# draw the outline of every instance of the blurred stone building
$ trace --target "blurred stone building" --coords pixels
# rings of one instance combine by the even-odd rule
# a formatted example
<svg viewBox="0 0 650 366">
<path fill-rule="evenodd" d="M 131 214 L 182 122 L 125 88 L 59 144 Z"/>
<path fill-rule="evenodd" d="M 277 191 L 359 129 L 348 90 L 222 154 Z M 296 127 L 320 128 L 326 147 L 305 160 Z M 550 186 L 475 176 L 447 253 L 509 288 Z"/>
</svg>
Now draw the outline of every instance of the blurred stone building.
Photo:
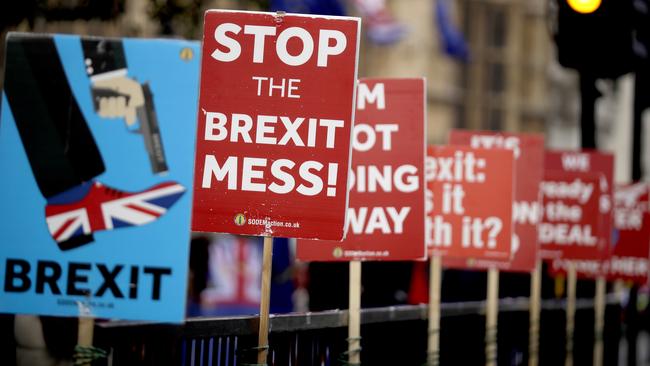
<svg viewBox="0 0 650 366">
<path fill-rule="evenodd" d="M 445 143 L 450 128 L 486 129 L 519 132 L 546 132 L 548 147 L 576 149 L 579 145 L 579 97 L 575 72 L 561 68 L 556 62 L 552 37 L 552 0 L 447 0 L 452 19 L 469 46 L 469 61 L 459 61 L 446 54 L 436 19 L 436 2 L 445 0 L 385 0 L 393 15 L 409 29 L 402 42 L 391 45 L 376 45 L 362 36 L 359 76 L 364 77 L 426 77 L 428 82 L 428 134 L 430 143 Z M 203 11 L 210 8 L 264 10 L 268 8 L 269 0 L 30 0 L 17 5 L 6 1 L 0 15 L 2 36 L 9 30 L 90 35 L 148 37 L 162 36 L 200 39 Z M 604 96 L 598 106 L 599 146 L 617 154 L 617 181 L 629 180 L 629 147 L 631 139 L 631 105 L 632 81 L 630 76 L 615 82 L 603 82 L 598 86 Z M 646 127 L 646 146 L 650 138 Z M 353 12 L 348 0 L 348 9 Z"/>
</svg>

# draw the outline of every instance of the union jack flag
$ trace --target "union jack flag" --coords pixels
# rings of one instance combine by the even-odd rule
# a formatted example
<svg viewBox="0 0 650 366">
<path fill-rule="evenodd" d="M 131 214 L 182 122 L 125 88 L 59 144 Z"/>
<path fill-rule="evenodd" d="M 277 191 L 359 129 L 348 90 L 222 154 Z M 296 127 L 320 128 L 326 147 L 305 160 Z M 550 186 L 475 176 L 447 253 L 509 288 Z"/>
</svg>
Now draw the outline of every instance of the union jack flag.
<svg viewBox="0 0 650 366">
<path fill-rule="evenodd" d="M 46 205 L 46 220 L 49 231 L 54 239 L 60 243 L 80 235 L 87 235 L 97 231 L 133 226 L 140 226 L 154 221 L 165 213 L 185 192 L 185 188 L 180 184 L 173 182 L 162 183 L 144 191 L 135 193 L 128 193 L 105 186 L 96 181 L 83 199 L 69 204 Z"/>
</svg>

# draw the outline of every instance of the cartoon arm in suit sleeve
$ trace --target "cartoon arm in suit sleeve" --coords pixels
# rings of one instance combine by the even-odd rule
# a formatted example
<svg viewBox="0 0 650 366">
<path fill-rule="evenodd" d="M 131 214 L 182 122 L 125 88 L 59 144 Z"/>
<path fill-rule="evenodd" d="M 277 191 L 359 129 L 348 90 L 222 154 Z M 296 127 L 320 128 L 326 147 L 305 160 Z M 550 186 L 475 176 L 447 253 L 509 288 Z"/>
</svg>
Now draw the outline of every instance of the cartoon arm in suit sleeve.
<svg viewBox="0 0 650 366">
<path fill-rule="evenodd" d="M 167 172 L 168 168 L 150 86 L 146 83 L 142 84 L 127 76 L 127 65 L 122 42 L 118 40 L 91 40 L 82 41 L 86 70 L 92 84 L 91 89 L 94 106 L 99 116 L 105 118 L 124 118 L 128 130 L 142 134 L 153 172 L 157 174 Z"/>
<path fill-rule="evenodd" d="M 100 117 L 107 118 L 124 118 L 128 129 L 132 130 L 137 128 L 137 108 L 144 106 L 144 97 L 142 87 L 138 82 L 127 76 L 127 67 L 123 47 L 121 41 L 115 40 L 82 40 L 86 71 L 91 81 L 95 108 Z"/>
</svg>

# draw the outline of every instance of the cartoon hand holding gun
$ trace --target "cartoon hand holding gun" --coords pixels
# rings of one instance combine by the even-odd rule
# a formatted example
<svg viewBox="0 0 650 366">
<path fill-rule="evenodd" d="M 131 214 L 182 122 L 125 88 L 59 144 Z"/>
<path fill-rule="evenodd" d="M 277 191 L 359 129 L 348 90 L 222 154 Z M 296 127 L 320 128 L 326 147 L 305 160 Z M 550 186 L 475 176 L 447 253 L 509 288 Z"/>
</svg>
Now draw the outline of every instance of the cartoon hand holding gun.
<svg viewBox="0 0 650 366">
<path fill-rule="evenodd" d="M 168 168 L 166 160 L 152 94 L 148 83 L 141 84 L 126 75 L 126 62 L 120 43 L 98 42 L 84 42 L 84 50 L 87 56 L 91 56 L 86 59 L 87 71 L 91 79 L 91 90 L 94 107 L 99 116 L 103 118 L 124 118 L 128 130 L 137 133 L 142 134 L 153 172 L 157 174 L 167 172 Z"/>
<path fill-rule="evenodd" d="M 93 84 L 92 91 L 95 109 L 100 116 L 106 118 L 124 117 L 127 129 L 142 134 L 153 172 L 157 174 L 167 172 L 168 170 L 161 137 L 151 91 L 148 83 L 141 84 L 125 76 L 111 79 L 97 81 Z M 140 121 L 138 130 L 136 121 Z"/>
<path fill-rule="evenodd" d="M 93 85 L 93 98 L 95 102 L 95 107 L 100 117 L 107 118 L 113 118 L 124 117 L 128 128 L 134 126 L 137 120 L 137 108 L 142 108 L 144 105 L 144 97 L 142 87 L 139 83 L 125 76 L 117 76 L 115 77 L 96 81 Z"/>
</svg>

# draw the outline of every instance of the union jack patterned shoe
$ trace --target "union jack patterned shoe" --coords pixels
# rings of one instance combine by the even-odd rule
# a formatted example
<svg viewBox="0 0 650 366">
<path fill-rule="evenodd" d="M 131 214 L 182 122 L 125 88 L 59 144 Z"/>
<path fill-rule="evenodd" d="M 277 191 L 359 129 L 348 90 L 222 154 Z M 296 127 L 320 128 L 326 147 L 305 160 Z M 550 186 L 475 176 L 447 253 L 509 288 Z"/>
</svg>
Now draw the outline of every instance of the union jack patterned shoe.
<svg viewBox="0 0 650 366">
<path fill-rule="evenodd" d="M 45 209 L 46 213 L 46 220 L 50 234 L 57 243 L 61 250 L 72 249 L 92 241 L 94 232 L 143 225 L 154 221 L 164 214 L 185 193 L 185 188 L 180 184 L 173 182 L 162 183 L 141 192 L 129 193 L 114 189 L 97 182 L 92 182 L 85 188 L 74 190 L 67 194 L 67 203 L 61 203 L 51 199 Z"/>
</svg>

